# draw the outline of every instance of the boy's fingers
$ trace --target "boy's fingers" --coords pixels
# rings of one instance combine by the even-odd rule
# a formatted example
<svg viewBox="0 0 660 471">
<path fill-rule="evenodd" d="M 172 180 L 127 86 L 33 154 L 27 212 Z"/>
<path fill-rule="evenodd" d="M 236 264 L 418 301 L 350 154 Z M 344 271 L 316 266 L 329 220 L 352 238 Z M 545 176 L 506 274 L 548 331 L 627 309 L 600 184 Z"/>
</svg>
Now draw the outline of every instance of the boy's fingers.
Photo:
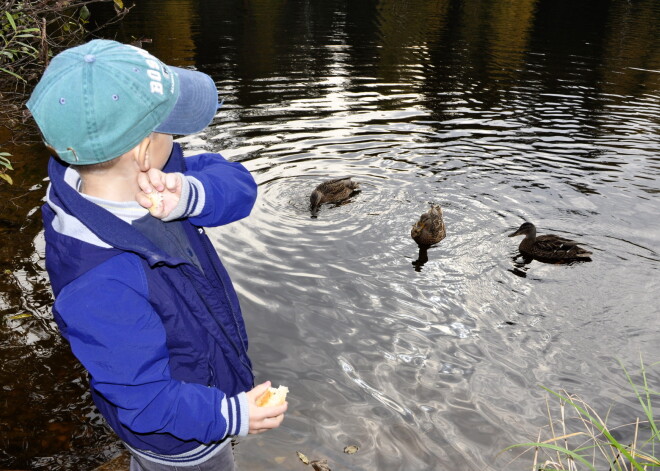
<svg viewBox="0 0 660 471">
<path fill-rule="evenodd" d="M 151 200 L 142 192 L 139 192 L 136 196 L 136 200 L 142 207 L 147 208 L 151 207 L 153 204 Z"/>
<path fill-rule="evenodd" d="M 255 400 L 268 390 L 267 389 L 271 386 L 271 382 L 270 381 L 266 381 L 266 382 L 256 386 L 249 392 L 249 396 L 251 397 L 252 401 L 257 401 Z"/>
<path fill-rule="evenodd" d="M 169 174 L 165 174 L 165 185 L 169 191 L 174 192 L 176 191 L 179 185 L 180 178 L 179 174 L 175 173 L 171 173 Z"/>
<path fill-rule="evenodd" d="M 276 428 L 280 426 L 284 418 L 283 414 L 273 417 L 267 417 L 257 422 L 254 427 L 250 429 L 250 433 L 262 433 L 269 430 Z"/>
<path fill-rule="evenodd" d="M 153 191 L 164 192 L 166 189 L 175 194 L 180 189 L 181 185 L 180 174 L 176 173 L 164 173 L 157 169 L 152 168 L 145 172 L 138 173 L 138 184 L 142 191 L 146 193 L 150 193 Z"/>
<path fill-rule="evenodd" d="M 282 404 L 277 406 L 272 406 L 267 408 L 270 412 L 269 416 L 272 418 L 282 416 L 286 411 L 288 407 L 288 402 L 286 402 Z"/>
<path fill-rule="evenodd" d="M 265 418 L 262 422 L 262 427 L 267 430 L 279 427 L 282 422 L 284 418 L 284 414 L 279 414 L 281 415 Z"/>
<path fill-rule="evenodd" d="M 138 175 L 137 179 L 138 185 L 143 192 L 145 193 L 149 193 L 154 190 L 147 174 L 141 171 Z"/>
<path fill-rule="evenodd" d="M 268 428 L 273 428 L 278 426 L 282 422 L 283 418 L 289 404 L 285 403 L 283 405 L 266 407 L 260 407 L 256 410 L 252 416 L 253 419 L 260 423 L 264 424 Z"/>
<path fill-rule="evenodd" d="M 271 417 L 265 420 L 265 422 L 268 428 L 275 428 L 279 426 L 282 422 L 284 418 L 284 414 L 281 414 L 275 417 Z"/>
<path fill-rule="evenodd" d="M 164 191 L 165 187 L 164 180 L 165 174 L 159 170 L 154 168 L 152 168 L 147 171 L 148 178 L 151 183 L 156 190 L 160 192 Z"/>
<path fill-rule="evenodd" d="M 258 407 L 258 416 L 263 417 L 275 417 L 281 415 L 286 411 L 288 407 L 288 403 L 286 402 L 282 404 L 275 406 L 266 406 Z"/>
</svg>

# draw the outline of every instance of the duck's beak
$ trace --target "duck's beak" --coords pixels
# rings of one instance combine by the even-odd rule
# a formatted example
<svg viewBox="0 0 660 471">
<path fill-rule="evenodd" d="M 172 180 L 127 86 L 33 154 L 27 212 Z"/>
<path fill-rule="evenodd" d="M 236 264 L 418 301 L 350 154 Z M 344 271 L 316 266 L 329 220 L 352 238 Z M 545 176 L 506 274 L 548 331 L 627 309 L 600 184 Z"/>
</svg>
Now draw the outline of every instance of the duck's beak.
<svg viewBox="0 0 660 471">
<path fill-rule="evenodd" d="M 520 235 L 522 235 L 522 233 L 518 230 L 516 230 L 516 231 L 508 235 L 508 237 L 512 237 Z"/>
</svg>

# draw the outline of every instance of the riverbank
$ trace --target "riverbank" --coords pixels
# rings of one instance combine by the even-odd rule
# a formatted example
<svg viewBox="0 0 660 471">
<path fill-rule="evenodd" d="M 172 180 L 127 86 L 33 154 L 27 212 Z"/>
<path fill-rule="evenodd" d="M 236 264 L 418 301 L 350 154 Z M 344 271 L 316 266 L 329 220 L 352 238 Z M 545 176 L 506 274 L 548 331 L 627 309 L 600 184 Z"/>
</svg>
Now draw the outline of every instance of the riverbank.
<svg viewBox="0 0 660 471">
<path fill-rule="evenodd" d="M 129 471 L 130 463 L 130 453 L 124 451 L 111 460 L 104 464 L 96 468 L 92 471 Z"/>
</svg>

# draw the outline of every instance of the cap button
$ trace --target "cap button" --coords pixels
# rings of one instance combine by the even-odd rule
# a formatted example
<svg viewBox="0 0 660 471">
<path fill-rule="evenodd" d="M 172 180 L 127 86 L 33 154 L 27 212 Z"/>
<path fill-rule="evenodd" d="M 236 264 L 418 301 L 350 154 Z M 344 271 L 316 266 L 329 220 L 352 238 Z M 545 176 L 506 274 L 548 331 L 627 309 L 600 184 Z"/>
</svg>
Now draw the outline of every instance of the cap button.
<svg viewBox="0 0 660 471">
<path fill-rule="evenodd" d="M 84 57 L 85 62 L 91 63 L 95 61 L 96 59 L 95 55 L 91 54 L 88 54 L 84 56 Z"/>
</svg>

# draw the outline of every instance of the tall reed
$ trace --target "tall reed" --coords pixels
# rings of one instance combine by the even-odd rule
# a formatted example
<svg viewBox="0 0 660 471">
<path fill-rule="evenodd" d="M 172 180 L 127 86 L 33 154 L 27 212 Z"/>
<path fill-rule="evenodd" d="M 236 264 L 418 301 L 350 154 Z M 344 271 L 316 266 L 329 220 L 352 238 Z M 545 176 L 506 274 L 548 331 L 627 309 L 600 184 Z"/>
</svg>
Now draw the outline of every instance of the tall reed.
<svg viewBox="0 0 660 471">
<path fill-rule="evenodd" d="M 660 468 L 660 438 L 659 425 L 654 416 L 653 404 L 659 405 L 660 393 L 649 386 L 648 376 L 649 370 L 640 359 L 640 384 L 636 384 L 632 377 L 621 361 L 619 362 L 641 408 L 638 415 L 630 423 L 615 425 L 607 424 L 611 409 L 603 417 L 591 406 L 579 397 L 564 390 L 557 392 L 542 386 L 550 395 L 545 399 L 549 423 L 540 430 L 535 442 L 521 443 L 508 447 L 499 454 L 517 448 L 524 448 L 523 452 L 511 460 L 533 459 L 532 469 L 536 471 L 545 470 L 566 470 L 570 471 L 589 470 L 633 471 Z M 551 411 L 550 400 L 553 396 L 558 399 L 558 410 Z M 660 362 L 651 364 L 651 368 L 660 365 Z"/>
</svg>

